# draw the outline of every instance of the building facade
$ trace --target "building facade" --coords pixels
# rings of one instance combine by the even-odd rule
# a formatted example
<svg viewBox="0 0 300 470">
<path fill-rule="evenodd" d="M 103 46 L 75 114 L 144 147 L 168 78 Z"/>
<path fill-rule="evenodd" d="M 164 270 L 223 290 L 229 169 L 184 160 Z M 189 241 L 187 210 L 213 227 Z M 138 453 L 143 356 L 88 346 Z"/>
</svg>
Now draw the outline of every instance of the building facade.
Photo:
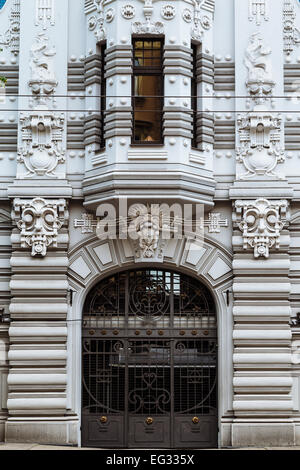
<svg viewBox="0 0 300 470">
<path fill-rule="evenodd" d="M 294 0 L 1 0 L 0 5 L 0 74 L 8 80 L 0 95 L 0 441 L 122 448 L 181 448 L 300 445 L 300 107 L 300 1 Z"/>
</svg>

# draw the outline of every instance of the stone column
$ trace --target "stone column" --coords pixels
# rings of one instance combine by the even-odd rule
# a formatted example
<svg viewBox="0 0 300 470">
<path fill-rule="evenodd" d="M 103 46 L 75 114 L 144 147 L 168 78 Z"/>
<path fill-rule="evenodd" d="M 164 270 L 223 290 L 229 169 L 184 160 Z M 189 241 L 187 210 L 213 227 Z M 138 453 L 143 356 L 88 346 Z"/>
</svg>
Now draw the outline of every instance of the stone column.
<svg viewBox="0 0 300 470">
<path fill-rule="evenodd" d="M 294 427 L 290 417 L 293 407 L 291 392 L 292 383 L 291 370 L 291 331 L 289 323 L 291 312 L 289 298 L 291 291 L 291 284 L 289 280 L 290 258 L 288 254 L 290 239 L 288 229 L 288 201 L 258 199 L 254 201 L 236 201 L 234 205 L 235 216 L 234 224 L 233 245 L 235 253 L 233 264 L 234 280 L 233 286 L 234 300 L 233 316 L 234 324 L 233 338 L 234 346 L 233 360 L 234 364 L 234 397 L 233 406 L 235 418 L 232 429 L 232 446 L 276 446 L 294 444 Z M 272 218 L 277 219 L 271 229 L 267 225 Z M 252 231 L 253 225 L 260 224 L 261 230 Z M 278 224 L 278 233 L 273 227 Z"/>
<path fill-rule="evenodd" d="M 68 235 L 67 230 L 68 214 L 65 199 L 15 199 L 13 217 L 17 227 L 13 231 L 12 237 L 13 253 L 11 258 L 12 276 L 10 285 L 12 298 L 10 307 L 11 323 L 9 331 L 10 345 L 8 356 L 10 367 L 8 382 L 9 391 L 8 402 L 9 417 L 6 426 L 6 441 L 41 442 L 55 444 L 73 444 L 77 442 L 76 429 L 72 416 L 68 416 L 67 405 L 67 340 L 68 282 L 67 278 L 68 258 Z"/>
<path fill-rule="evenodd" d="M 233 201 L 233 216 L 234 228 L 233 239 L 234 259 L 233 263 L 234 281 L 233 285 L 234 303 L 233 311 L 234 327 L 233 335 L 234 349 L 234 380 L 232 446 L 286 446 L 294 444 L 294 425 L 291 418 L 293 407 L 292 399 L 290 305 L 291 284 L 289 278 L 291 261 L 288 252 L 290 246 L 289 223 L 289 213 L 293 192 L 284 175 L 285 154 L 282 119 L 279 113 L 281 102 L 273 97 L 283 95 L 283 47 L 281 34 L 274 35 L 274 31 L 282 31 L 281 9 L 272 10 L 269 17 L 264 9 L 260 10 L 262 15 L 255 18 L 252 14 L 255 10 L 249 1 L 249 13 L 238 0 L 235 4 L 236 38 L 236 86 L 237 96 L 249 95 L 248 99 L 236 98 L 236 109 L 245 111 L 237 116 L 237 133 L 236 137 L 237 165 L 236 179 L 229 195 Z"/>
<path fill-rule="evenodd" d="M 5 424 L 8 415 L 7 408 L 7 379 L 9 368 L 8 360 L 9 338 L 8 334 L 9 326 L 9 314 L 10 292 L 9 288 L 10 270 L 11 243 L 10 238 L 11 228 L 12 230 L 11 219 L 8 207 L 2 203 L 2 208 L 0 211 L 0 248 L 1 252 L 0 265 L 0 442 L 4 441 L 5 437 Z"/>
<path fill-rule="evenodd" d="M 14 227 L 11 238 L 13 252 L 10 261 L 12 272 L 10 287 L 11 292 L 9 340 L 8 415 L 6 426 L 6 440 L 11 441 L 72 444 L 77 442 L 74 420 L 67 408 L 67 340 L 68 282 L 67 278 L 68 258 L 68 199 L 72 196 L 72 191 L 66 180 L 66 149 L 67 63 L 67 48 L 59 46 L 67 44 L 68 30 L 68 0 L 53 1 L 48 3 L 38 0 L 28 0 L 21 4 L 20 65 L 22 72 L 20 107 L 19 124 L 18 135 L 18 160 L 16 178 L 8 190 L 8 196 L 12 202 Z"/>
</svg>

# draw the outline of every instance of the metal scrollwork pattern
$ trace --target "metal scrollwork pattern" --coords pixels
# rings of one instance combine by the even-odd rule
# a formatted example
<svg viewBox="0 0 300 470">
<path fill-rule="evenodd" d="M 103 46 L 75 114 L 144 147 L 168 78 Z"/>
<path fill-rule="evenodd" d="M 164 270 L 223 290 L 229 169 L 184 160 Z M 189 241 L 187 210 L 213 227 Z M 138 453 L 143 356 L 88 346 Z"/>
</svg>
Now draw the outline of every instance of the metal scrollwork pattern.
<svg viewBox="0 0 300 470">
<path fill-rule="evenodd" d="M 83 320 L 87 328 L 123 328 L 128 327 L 138 329 L 145 327 L 162 329 L 166 328 L 187 329 L 196 330 L 200 328 L 209 329 L 216 328 L 216 319 L 214 302 L 208 289 L 197 281 L 182 274 L 169 272 L 164 270 L 144 269 L 117 274 L 99 283 L 89 294 L 85 302 Z"/>
<path fill-rule="evenodd" d="M 159 434 L 166 445 L 171 434 L 168 425 L 175 424 L 173 434 L 178 446 L 182 445 L 187 433 L 200 435 L 208 426 L 202 426 L 202 418 L 213 426 L 217 424 L 217 350 L 215 306 L 211 295 L 205 286 L 183 274 L 155 269 L 143 269 L 116 274 L 96 285 L 88 295 L 85 303 L 83 317 L 83 378 L 82 391 L 83 441 L 87 444 L 101 438 L 104 446 L 108 438 L 113 446 L 118 435 L 121 447 L 131 439 L 154 445 Z M 184 428 L 184 439 L 180 430 Z"/>
<path fill-rule="evenodd" d="M 164 414 L 170 402 L 171 398 L 170 392 L 168 389 L 159 387 L 159 381 L 163 379 L 163 376 L 159 376 L 159 374 L 151 372 L 144 372 L 140 375 L 135 377 L 136 381 L 141 383 L 141 386 L 130 391 L 128 398 L 131 411 L 137 414 L 149 413 Z"/>
<path fill-rule="evenodd" d="M 135 314 L 142 319 L 148 319 L 155 322 L 170 309 L 169 300 L 170 293 L 167 286 L 162 282 L 162 279 L 145 275 L 140 277 L 136 280 L 137 282 L 132 285 L 130 291 L 130 302 L 129 306 L 131 314 Z"/>
</svg>

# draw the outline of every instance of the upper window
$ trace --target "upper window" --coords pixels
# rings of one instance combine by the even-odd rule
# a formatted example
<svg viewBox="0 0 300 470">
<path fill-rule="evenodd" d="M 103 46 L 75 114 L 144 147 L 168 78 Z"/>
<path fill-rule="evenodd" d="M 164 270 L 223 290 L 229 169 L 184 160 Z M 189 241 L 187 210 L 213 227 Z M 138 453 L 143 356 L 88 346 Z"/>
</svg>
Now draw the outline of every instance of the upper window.
<svg viewBox="0 0 300 470">
<path fill-rule="evenodd" d="M 101 118 L 100 139 L 100 148 L 103 149 L 105 148 L 105 121 L 106 99 L 106 84 L 105 71 L 106 49 L 106 43 L 102 43 L 100 47 L 101 63 Z"/>
<path fill-rule="evenodd" d="M 198 97 L 198 93 L 197 70 L 197 49 L 198 49 L 197 45 L 193 44 L 192 45 L 192 58 L 193 68 L 192 72 L 193 74 L 191 84 L 191 95 L 192 121 L 193 131 L 192 143 L 192 147 L 197 148 L 198 145 L 197 140 L 197 131 Z"/>
<path fill-rule="evenodd" d="M 134 39 L 133 44 L 134 53 L 133 60 L 133 108 L 134 112 L 133 135 L 133 144 L 161 144 L 163 140 L 162 135 L 163 92 L 163 40 L 157 39 Z"/>
<path fill-rule="evenodd" d="M 6 0 L 0 0 L 0 9 L 2 9 L 6 2 Z"/>
</svg>

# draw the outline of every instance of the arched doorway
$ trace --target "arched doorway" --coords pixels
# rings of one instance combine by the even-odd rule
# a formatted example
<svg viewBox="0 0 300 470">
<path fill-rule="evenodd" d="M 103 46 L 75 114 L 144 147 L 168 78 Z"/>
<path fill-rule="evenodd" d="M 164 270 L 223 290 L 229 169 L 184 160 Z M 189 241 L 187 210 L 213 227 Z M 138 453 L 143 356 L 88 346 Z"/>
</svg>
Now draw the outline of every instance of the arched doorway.
<svg viewBox="0 0 300 470">
<path fill-rule="evenodd" d="M 82 446 L 123 448 L 196 448 L 217 446 L 217 330 L 215 305 L 211 294 L 207 288 L 196 279 L 177 272 L 149 268 L 118 273 L 102 281 L 91 290 L 86 299 L 83 312 L 82 357 Z"/>
</svg>

